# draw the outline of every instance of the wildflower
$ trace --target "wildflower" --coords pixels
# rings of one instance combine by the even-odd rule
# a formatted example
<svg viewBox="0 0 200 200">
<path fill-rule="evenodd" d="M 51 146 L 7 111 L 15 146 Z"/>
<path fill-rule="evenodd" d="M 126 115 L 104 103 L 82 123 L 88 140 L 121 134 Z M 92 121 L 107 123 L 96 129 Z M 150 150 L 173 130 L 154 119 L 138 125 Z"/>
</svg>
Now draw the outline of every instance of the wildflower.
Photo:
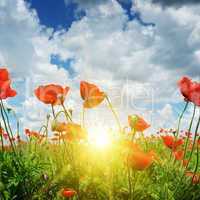
<svg viewBox="0 0 200 200">
<path fill-rule="evenodd" d="M 146 153 L 145 153 L 141 151 L 135 151 L 137 152 L 133 152 L 129 157 L 128 155 L 128 165 L 132 168 L 138 170 L 144 170 L 150 167 L 152 164 L 154 160 L 154 156 L 152 152 Z"/>
<path fill-rule="evenodd" d="M 196 106 L 200 106 L 200 83 L 196 82 L 194 82 L 190 79 L 187 77 L 183 77 L 178 83 L 180 90 L 186 101 L 188 101 L 193 102 Z"/>
<path fill-rule="evenodd" d="M 81 127 L 81 125 L 71 122 L 67 123 L 54 121 L 54 123 L 52 125 L 52 131 L 62 132 L 63 133 L 60 137 L 60 139 L 66 139 L 70 141 L 74 139 L 79 139 L 77 140 L 85 139 L 87 136 L 86 130 L 85 129 Z"/>
<path fill-rule="evenodd" d="M 63 88 L 63 87 L 59 85 L 49 84 L 50 85 L 40 86 L 34 91 L 37 98 L 41 101 L 46 104 L 56 105 L 60 105 L 64 103 L 66 95 L 68 94 L 70 88 L 68 87 Z"/>
<path fill-rule="evenodd" d="M 17 92 L 11 88 L 10 83 L 11 85 L 11 82 L 8 71 L 6 70 L 8 69 L 3 68 L 1 69 L 0 70 L 0 99 L 7 99 L 7 98 L 16 96 Z"/>
<path fill-rule="evenodd" d="M 171 149 L 175 150 L 179 147 L 184 143 L 183 139 L 177 139 L 173 136 L 165 135 L 167 136 L 162 136 L 163 141 L 166 146 Z"/>
<path fill-rule="evenodd" d="M 182 160 L 184 156 L 184 151 L 182 150 L 177 150 L 179 151 L 174 151 L 173 153 L 176 160 Z"/>
<path fill-rule="evenodd" d="M 190 99 L 196 106 L 200 106 L 200 83 L 194 82 L 191 87 L 190 98 Z"/>
<path fill-rule="evenodd" d="M 97 106 L 101 103 L 102 103 L 105 98 L 105 93 L 100 90 L 96 85 L 83 81 L 81 81 L 80 86 L 80 92 L 81 96 L 84 101 L 83 104 L 84 108 L 92 108 Z"/>
<path fill-rule="evenodd" d="M 129 126 L 134 130 L 140 132 L 142 132 L 151 126 L 142 118 L 137 115 L 129 115 L 128 118 Z"/>
<path fill-rule="evenodd" d="M 186 176 L 192 178 L 192 182 L 193 184 L 197 184 L 200 183 L 200 174 L 196 174 L 190 171 L 187 171 L 185 174 Z"/>
<path fill-rule="evenodd" d="M 179 81 L 178 84 L 181 94 L 182 94 L 186 101 L 190 101 L 191 88 L 192 84 L 192 80 L 190 78 L 186 77 L 182 77 Z"/>
<path fill-rule="evenodd" d="M 38 132 L 32 131 L 28 129 L 25 129 L 25 134 L 29 137 L 41 138 L 41 136 Z"/>
<path fill-rule="evenodd" d="M 72 189 L 68 188 L 64 188 L 61 193 L 63 197 L 70 198 L 76 195 L 76 191 Z"/>
</svg>

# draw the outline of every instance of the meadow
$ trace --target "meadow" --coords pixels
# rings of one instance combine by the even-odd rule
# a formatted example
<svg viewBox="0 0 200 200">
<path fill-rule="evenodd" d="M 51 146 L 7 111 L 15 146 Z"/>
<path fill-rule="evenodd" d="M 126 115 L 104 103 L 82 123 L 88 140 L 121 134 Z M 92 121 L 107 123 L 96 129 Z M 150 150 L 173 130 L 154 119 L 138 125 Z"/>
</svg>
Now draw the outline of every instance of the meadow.
<svg viewBox="0 0 200 200">
<path fill-rule="evenodd" d="M 11 117 L 16 117 L 15 123 L 19 126 L 19 122 L 14 111 L 8 107 L 6 102 L 9 98 L 13 98 L 18 94 L 12 87 L 12 81 L 7 68 L 0 68 L 0 172 L 0 200 L 60 200 L 64 199 L 75 200 L 200 200 L 200 157 L 199 153 L 200 143 L 199 129 L 200 121 L 200 115 L 197 121 L 193 119 L 199 115 L 200 101 L 200 83 L 192 80 L 188 77 L 182 77 L 177 83 L 185 105 L 177 120 L 177 128 L 161 129 L 147 136 L 145 133 L 151 125 L 141 116 L 130 114 L 127 118 L 128 127 L 122 124 L 118 114 L 113 106 L 108 94 L 96 85 L 85 81 L 80 81 L 80 100 L 83 106 L 81 121 L 74 121 L 73 111 L 65 106 L 70 87 L 52 84 L 39 86 L 35 89 L 34 94 L 38 100 L 51 108 L 52 112 L 44 117 L 45 124 L 38 130 L 32 130 L 28 127 L 22 132 L 18 127 L 16 131 L 11 125 Z M 102 136 L 88 135 L 88 128 L 85 124 L 86 119 L 85 115 L 89 109 L 96 109 L 102 102 L 106 103 L 116 122 L 116 130 L 111 129 L 106 133 L 96 130 Z M 187 130 L 182 130 L 181 125 L 185 112 L 192 107 L 193 113 L 189 121 Z M 192 127 L 195 131 L 192 134 Z"/>
</svg>

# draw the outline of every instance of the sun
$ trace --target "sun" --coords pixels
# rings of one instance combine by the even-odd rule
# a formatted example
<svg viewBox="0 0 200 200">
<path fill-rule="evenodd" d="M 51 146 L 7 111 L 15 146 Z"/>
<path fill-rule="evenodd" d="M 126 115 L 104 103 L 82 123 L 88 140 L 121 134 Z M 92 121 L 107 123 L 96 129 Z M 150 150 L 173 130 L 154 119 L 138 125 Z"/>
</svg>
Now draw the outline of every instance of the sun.
<svg viewBox="0 0 200 200">
<path fill-rule="evenodd" d="M 88 135 L 89 143 L 94 147 L 100 149 L 104 149 L 110 145 L 111 141 L 110 142 L 109 132 L 108 128 L 100 126 L 93 126 L 95 127 L 90 127 L 88 131 Z"/>
</svg>

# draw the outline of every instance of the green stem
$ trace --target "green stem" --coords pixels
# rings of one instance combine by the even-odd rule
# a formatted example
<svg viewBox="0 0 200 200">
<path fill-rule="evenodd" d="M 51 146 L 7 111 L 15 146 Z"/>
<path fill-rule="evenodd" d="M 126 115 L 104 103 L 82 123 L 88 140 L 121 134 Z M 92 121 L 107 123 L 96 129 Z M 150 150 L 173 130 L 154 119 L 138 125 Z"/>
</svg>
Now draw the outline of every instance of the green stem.
<svg viewBox="0 0 200 200">
<path fill-rule="evenodd" d="M 2 152 L 4 152 L 4 148 L 3 135 L 2 136 L 3 132 L 2 130 L 1 136 L 1 140 Z M 2 125 L 1 127 L 1 121 L 0 123 L 0 127 L 3 131 Z"/>
<path fill-rule="evenodd" d="M 55 116 L 55 111 L 53 105 L 51 104 L 52 113 L 55 120 L 56 114 Z"/>
<path fill-rule="evenodd" d="M 12 140 L 13 136 L 9 121 L 9 119 L 4 107 L 2 99 L 0 101 L 0 111 L 4 125 L 4 127 L 8 135 L 9 141 L 13 152 L 15 156 L 14 158 L 16 158 L 16 161 L 15 159 L 13 160 L 15 164 L 16 169 L 19 170 L 18 165 L 19 164 L 22 168 L 22 164 L 19 158 L 17 153 L 16 152 L 15 147 Z"/>
<path fill-rule="evenodd" d="M 113 107 L 113 106 L 110 100 L 107 95 L 105 97 L 108 103 L 108 105 L 113 114 L 119 129 L 120 133 L 122 132 L 121 124 L 118 116 L 114 108 Z"/>
<path fill-rule="evenodd" d="M 10 121 L 7 113 L 2 100 L 1 98 L 1 103 L 2 109 L 5 115 L 6 123 L 7 121 L 7 126 L 10 132 L 12 138 L 13 140 L 14 136 L 10 125 Z M 13 142 L 14 147 L 15 146 L 15 142 Z"/>
<path fill-rule="evenodd" d="M 47 118 L 46 125 L 46 138 L 48 138 L 48 129 L 50 117 L 50 115 L 47 115 L 46 120 Z"/>
<path fill-rule="evenodd" d="M 65 113 L 62 109 L 61 111 L 57 112 L 55 117 L 55 121 L 57 119 L 59 115 L 63 113 L 64 115 Z"/>
<path fill-rule="evenodd" d="M 196 110 L 196 106 L 194 104 L 194 108 L 192 116 L 189 127 L 188 132 L 188 133 L 185 145 L 184 152 L 183 160 L 184 160 L 187 152 L 188 142 L 189 142 L 190 134 L 192 127 L 195 115 Z"/>
<path fill-rule="evenodd" d="M 41 126 L 41 127 L 38 132 L 40 134 L 41 133 L 43 129 L 47 132 L 47 128 L 46 125 L 45 125 Z"/>
<path fill-rule="evenodd" d="M 197 149 L 196 160 L 196 164 L 194 172 L 192 179 L 193 181 L 194 179 L 198 169 L 199 163 L 199 146 L 197 142 Z M 198 141 L 200 138 L 199 136 Z"/>
<path fill-rule="evenodd" d="M 199 116 L 197 124 L 195 131 L 195 135 L 193 140 L 192 149 L 189 156 L 188 162 L 186 168 L 187 169 L 188 169 L 189 163 L 191 160 L 195 145 L 196 139 L 198 135 L 198 131 L 200 123 L 200 113 Z"/>
<path fill-rule="evenodd" d="M 184 108 L 182 112 L 179 117 L 177 131 L 176 129 L 175 137 L 175 141 L 176 141 L 179 135 L 180 127 L 183 116 L 189 104 L 188 100 L 185 104 Z M 170 161 L 172 158 L 172 156 L 174 147 L 173 146 L 170 156 Z M 175 142 L 174 143 L 175 145 Z"/>
<path fill-rule="evenodd" d="M 179 117 L 178 125 L 177 130 L 175 135 L 176 139 L 179 135 L 179 133 L 181 121 L 186 110 L 189 104 L 189 102 L 187 101 L 183 110 Z"/>
<path fill-rule="evenodd" d="M 6 123 L 6 121 L 3 110 L 2 105 L 1 103 L 0 106 L 0 110 L 3 122 L 4 126 L 5 129 L 8 135 L 8 138 L 12 149 L 15 154 L 15 148 L 14 148 L 12 139 L 10 135 L 10 133 L 8 127 Z"/>
<path fill-rule="evenodd" d="M 20 124 L 17 116 L 14 110 L 11 109 L 14 117 L 16 119 L 17 125 L 16 123 L 17 127 L 17 133 L 16 133 L 19 139 L 20 133 L 19 135 Z"/>
<path fill-rule="evenodd" d="M 64 104 L 61 104 L 63 108 L 66 118 L 70 120 L 72 123 L 72 119 L 69 113 L 68 114 L 68 110 L 65 108 Z"/>
</svg>

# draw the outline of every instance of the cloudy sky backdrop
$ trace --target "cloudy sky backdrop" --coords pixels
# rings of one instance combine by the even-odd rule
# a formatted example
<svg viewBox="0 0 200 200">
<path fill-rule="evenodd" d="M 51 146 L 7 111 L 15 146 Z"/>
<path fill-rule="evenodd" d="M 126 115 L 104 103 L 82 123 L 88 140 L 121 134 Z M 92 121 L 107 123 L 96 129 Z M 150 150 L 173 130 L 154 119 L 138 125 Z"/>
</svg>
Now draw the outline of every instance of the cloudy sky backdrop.
<svg viewBox="0 0 200 200">
<path fill-rule="evenodd" d="M 79 120 L 81 101 L 79 93 L 79 80 L 87 80 L 97 84 L 110 95 L 111 99 L 119 112 L 121 119 L 125 123 L 127 114 L 137 113 L 141 114 L 153 124 L 154 128 L 175 126 L 178 113 L 182 110 L 184 105 L 177 89 L 177 81 L 182 75 L 187 75 L 199 81 L 200 71 L 200 4 L 198 0 L 187 1 L 175 0 L 166 1 L 162 0 L 78 0 L 25 0 L 0 0 L 0 66 L 7 66 L 14 80 L 14 86 L 18 92 L 18 96 L 8 102 L 17 112 L 24 127 L 37 128 L 44 122 L 46 113 L 49 108 L 38 101 L 33 94 L 34 88 L 41 84 L 54 83 L 71 86 L 71 92 L 67 99 L 66 104 L 74 109 L 77 120 Z M 89 111 L 87 116 L 88 120 L 96 121 L 100 120 L 104 123 L 113 124 L 109 113 L 105 114 L 105 104 L 93 111 Z M 192 113 L 189 109 L 183 126 Z M 105 118 L 101 119 L 103 111 Z"/>
</svg>

